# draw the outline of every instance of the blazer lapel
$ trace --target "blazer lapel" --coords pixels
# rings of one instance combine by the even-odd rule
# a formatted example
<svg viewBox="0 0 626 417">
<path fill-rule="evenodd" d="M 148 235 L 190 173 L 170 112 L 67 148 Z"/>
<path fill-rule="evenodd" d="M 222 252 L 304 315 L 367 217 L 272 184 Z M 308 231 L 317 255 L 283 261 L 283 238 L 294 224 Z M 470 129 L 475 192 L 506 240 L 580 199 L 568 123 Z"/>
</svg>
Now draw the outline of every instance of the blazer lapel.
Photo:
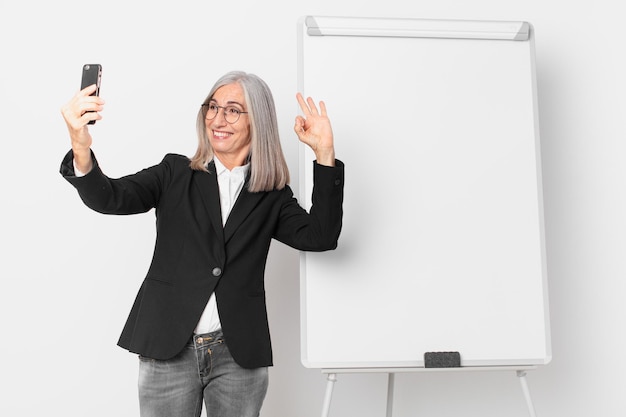
<svg viewBox="0 0 626 417">
<path fill-rule="evenodd" d="M 246 182 L 230 213 L 224 228 L 224 234 L 225 242 L 227 243 L 237 229 L 253 210 L 266 193 L 263 192 L 251 193 L 247 191 L 248 180 Z"/>
</svg>

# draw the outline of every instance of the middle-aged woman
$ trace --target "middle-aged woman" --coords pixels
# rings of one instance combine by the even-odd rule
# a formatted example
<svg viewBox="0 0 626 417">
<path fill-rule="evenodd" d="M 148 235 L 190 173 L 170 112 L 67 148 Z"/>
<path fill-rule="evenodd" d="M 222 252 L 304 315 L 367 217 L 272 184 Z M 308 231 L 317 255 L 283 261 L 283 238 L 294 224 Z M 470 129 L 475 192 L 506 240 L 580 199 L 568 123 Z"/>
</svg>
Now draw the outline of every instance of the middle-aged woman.
<svg viewBox="0 0 626 417">
<path fill-rule="evenodd" d="M 167 154 L 159 164 L 117 179 L 109 178 L 103 173 L 91 148 L 92 138 L 87 125 L 90 120 L 100 120 L 105 101 L 92 95 L 95 85 L 81 90 L 62 109 L 71 141 L 71 149 L 62 162 L 60 172 L 77 190 L 84 203 L 93 210 L 108 214 L 136 214 L 155 209 L 157 234 L 153 258 L 118 342 L 120 346 L 139 355 L 139 389 L 140 409 L 142 417 L 198 417 L 204 400 L 208 417 L 258 417 L 267 390 L 268 378 L 267 367 L 273 364 L 265 295 L 264 271 L 271 240 L 275 239 L 299 250 L 324 251 L 336 248 L 341 228 L 344 174 L 343 164 L 335 158 L 333 134 L 324 103 L 296 96 L 303 114 L 296 117 L 294 129 L 300 141 L 311 147 L 315 154 L 312 205 L 308 212 L 298 204 L 288 184 L 289 174 L 280 143 L 273 97 L 266 83 L 253 74 L 230 72 L 217 81 L 202 104 L 197 117 L 198 149 L 192 158 L 174 154 Z M 74 238 L 84 242 L 99 237 L 82 235 L 78 220 L 72 227 Z"/>
</svg>

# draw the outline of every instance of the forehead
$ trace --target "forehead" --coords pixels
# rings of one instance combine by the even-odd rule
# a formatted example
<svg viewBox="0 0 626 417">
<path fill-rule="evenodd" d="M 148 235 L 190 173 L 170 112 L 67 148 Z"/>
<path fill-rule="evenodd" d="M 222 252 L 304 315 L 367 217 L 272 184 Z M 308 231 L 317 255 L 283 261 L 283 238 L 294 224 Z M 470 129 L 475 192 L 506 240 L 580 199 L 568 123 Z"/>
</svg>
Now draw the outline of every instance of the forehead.
<svg viewBox="0 0 626 417">
<path fill-rule="evenodd" d="M 228 84 L 221 87 L 216 90 L 211 99 L 222 105 L 229 104 L 239 104 L 245 107 L 245 98 L 243 90 L 241 86 L 237 83 L 231 83 L 233 84 Z"/>
</svg>

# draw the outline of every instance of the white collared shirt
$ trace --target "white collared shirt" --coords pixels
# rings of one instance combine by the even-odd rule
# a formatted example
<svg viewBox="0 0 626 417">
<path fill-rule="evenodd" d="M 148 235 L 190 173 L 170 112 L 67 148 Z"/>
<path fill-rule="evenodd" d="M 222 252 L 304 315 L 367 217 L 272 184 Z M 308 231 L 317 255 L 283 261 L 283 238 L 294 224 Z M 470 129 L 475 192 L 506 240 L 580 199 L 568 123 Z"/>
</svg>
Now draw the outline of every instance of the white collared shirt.
<svg viewBox="0 0 626 417">
<path fill-rule="evenodd" d="M 243 187 L 246 176 L 249 170 L 249 164 L 234 168 L 230 171 L 221 163 L 217 157 L 214 157 L 215 167 L 217 176 L 223 227 Z M 197 334 L 208 333 L 221 329 L 221 324 L 217 308 L 215 293 L 213 293 L 210 298 L 194 331 Z"/>
</svg>

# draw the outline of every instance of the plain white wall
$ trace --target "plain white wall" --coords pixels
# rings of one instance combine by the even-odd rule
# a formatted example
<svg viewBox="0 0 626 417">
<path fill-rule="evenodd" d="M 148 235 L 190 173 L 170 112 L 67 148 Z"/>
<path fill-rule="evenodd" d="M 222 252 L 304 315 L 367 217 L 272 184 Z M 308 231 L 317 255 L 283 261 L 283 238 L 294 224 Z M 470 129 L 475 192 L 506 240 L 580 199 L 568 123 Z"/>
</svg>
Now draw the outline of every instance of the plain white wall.
<svg viewBox="0 0 626 417">
<path fill-rule="evenodd" d="M 101 63 L 104 67 L 102 94 L 107 103 L 103 121 L 93 127 L 94 148 L 105 171 L 116 177 L 158 162 L 166 152 L 191 154 L 195 148 L 194 120 L 197 107 L 217 77 L 233 68 L 257 73 L 271 85 L 276 100 L 283 143 L 297 190 L 297 140 L 291 130 L 296 112 L 296 19 L 303 14 L 462 19 L 527 20 L 536 28 L 537 67 L 544 176 L 553 352 L 552 363 L 528 374 L 530 387 L 539 416 L 623 416 L 626 412 L 623 377 L 626 371 L 624 325 L 626 207 L 624 159 L 626 74 L 621 17 L 610 0 L 587 3 L 562 0 L 442 0 L 404 1 L 319 0 L 316 4 L 285 0 L 211 2 L 206 1 L 91 3 L 72 0 L 11 2 L 0 0 L 0 137 L 2 141 L 0 240 L 2 247 L 0 306 L 2 396 L 0 415 L 137 415 L 135 356 L 114 345 L 150 260 L 154 235 L 154 214 L 125 217 L 103 216 L 85 209 L 72 187 L 59 177 L 58 166 L 70 143 L 58 108 L 78 89 L 82 63 Z M 267 271 L 269 310 L 276 358 L 263 416 L 318 416 L 326 382 L 318 370 L 303 369 L 299 360 L 298 254 L 277 243 L 271 253 Z M 394 416 L 527 416 L 518 380 L 510 373 L 399 374 Z M 371 417 L 385 415 L 385 375 L 345 375 L 337 383 L 330 415 Z M 372 339 L 372 349 L 385 340 Z M 364 86 L 363 97 L 373 93 Z"/>
</svg>

